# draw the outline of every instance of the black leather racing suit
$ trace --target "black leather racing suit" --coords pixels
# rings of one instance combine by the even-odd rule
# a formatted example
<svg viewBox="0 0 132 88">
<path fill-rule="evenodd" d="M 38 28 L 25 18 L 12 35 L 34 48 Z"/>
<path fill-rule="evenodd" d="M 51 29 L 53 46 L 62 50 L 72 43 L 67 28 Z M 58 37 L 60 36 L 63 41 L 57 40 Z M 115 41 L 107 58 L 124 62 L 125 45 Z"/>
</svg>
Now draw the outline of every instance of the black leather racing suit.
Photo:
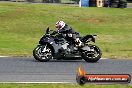
<svg viewBox="0 0 132 88">
<path fill-rule="evenodd" d="M 58 30 L 54 32 L 55 34 L 55 32 L 58 33 L 70 43 L 73 42 L 75 43 L 76 38 L 81 36 L 79 35 L 80 34 L 76 32 L 70 27 L 66 24 L 64 27 L 65 28 L 59 29 Z"/>
</svg>

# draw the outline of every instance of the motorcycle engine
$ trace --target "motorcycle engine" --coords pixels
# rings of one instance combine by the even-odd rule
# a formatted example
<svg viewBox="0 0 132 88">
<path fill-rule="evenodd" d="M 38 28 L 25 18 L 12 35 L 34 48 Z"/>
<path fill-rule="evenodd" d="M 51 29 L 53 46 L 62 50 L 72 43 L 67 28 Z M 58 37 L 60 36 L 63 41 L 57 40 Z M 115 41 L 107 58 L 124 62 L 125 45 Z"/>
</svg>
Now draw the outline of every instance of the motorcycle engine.
<svg viewBox="0 0 132 88">
<path fill-rule="evenodd" d="M 65 51 L 67 49 L 69 44 L 67 43 L 66 43 L 62 45 L 62 47 Z"/>
</svg>

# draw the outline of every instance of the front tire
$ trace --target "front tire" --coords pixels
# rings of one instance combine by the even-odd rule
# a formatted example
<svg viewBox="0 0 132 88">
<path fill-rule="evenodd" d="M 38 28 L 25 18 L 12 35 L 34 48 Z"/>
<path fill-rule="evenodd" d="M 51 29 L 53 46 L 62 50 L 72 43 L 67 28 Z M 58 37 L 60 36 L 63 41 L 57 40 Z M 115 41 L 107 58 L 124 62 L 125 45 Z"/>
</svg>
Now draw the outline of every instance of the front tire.
<svg viewBox="0 0 132 88">
<path fill-rule="evenodd" d="M 47 45 L 41 45 L 36 47 L 33 51 L 33 55 L 35 59 L 41 62 L 46 62 L 53 58 L 53 53 L 51 48 L 46 44 Z"/>
<path fill-rule="evenodd" d="M 86 51 L 85 54 L 84 52 L 82 56 L 86 62 L 92 62 L 92 63 L 96 62 L 101 58 L 102 54 L 101 50 L 99 49 L 100 48 L 94 45 L 89 45 L 90 49 L 92 49 L 92 51 L 88 52 L 90 51 Z"/>
</svg>

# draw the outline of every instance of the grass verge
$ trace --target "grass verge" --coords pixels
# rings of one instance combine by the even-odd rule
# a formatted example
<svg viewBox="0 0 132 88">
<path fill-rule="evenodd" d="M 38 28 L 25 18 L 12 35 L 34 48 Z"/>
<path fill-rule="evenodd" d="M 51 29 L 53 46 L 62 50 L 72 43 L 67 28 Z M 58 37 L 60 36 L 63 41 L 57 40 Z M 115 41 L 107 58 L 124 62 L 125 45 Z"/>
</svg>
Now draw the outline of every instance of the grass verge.
<svg viewBox="0 0 132 88">
<path fill-rule="evenodd" d="M 103 53 L 103 57 L 105 58 L 109 57 L 110 58 L 132 58 L 132 9 L 130 8 L 123 9 L 115 8 L 81 8 L 74 6 L 46 4 L 38 4 L 22 3 L 18 3 L 0 2 L 0 55 L 15 56 L 32 56 L 32 51 L 36 46 L 37 45 L 40 38 L 43 34 L 45 29 L 49 26 L 51 29 L 55 29 L 54 24 L 55 26 L 55 22 L 59 20 L 63 20 L 71 26 L 77 31 L 81 33 L 81 35 L 92 34 L 96 34 L 100 36 L 97 39 L 96 45 L 98 45 L 101 49 Z"/>
<path fill-rule="evenodd" d="M 87 84 L 83 86 L 82 86 L 75 84 L 0 84 L 0 88 L 132 88 L 132 86 L 128 85 L 96 85 L 92 84 L 91 86 L 91 84 Z"/>
</svg>

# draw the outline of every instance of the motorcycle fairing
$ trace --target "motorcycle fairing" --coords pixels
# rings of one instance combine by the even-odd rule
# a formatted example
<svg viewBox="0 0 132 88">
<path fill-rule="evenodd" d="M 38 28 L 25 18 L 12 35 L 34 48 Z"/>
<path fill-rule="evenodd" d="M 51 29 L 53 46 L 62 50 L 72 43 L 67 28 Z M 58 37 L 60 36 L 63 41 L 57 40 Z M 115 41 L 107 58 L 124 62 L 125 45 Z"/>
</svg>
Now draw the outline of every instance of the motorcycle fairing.
<svg viewBox="0 0 132 88">
<path fill-rule="evenodd" d="M 95 43 L 95 36 L 98 36 L 96 35 L 88 35 L 84 36 L 81 40 L 81 41 L 87 43 L 85 42 L 90 42 L 91 41 Z"/>
</svg>

